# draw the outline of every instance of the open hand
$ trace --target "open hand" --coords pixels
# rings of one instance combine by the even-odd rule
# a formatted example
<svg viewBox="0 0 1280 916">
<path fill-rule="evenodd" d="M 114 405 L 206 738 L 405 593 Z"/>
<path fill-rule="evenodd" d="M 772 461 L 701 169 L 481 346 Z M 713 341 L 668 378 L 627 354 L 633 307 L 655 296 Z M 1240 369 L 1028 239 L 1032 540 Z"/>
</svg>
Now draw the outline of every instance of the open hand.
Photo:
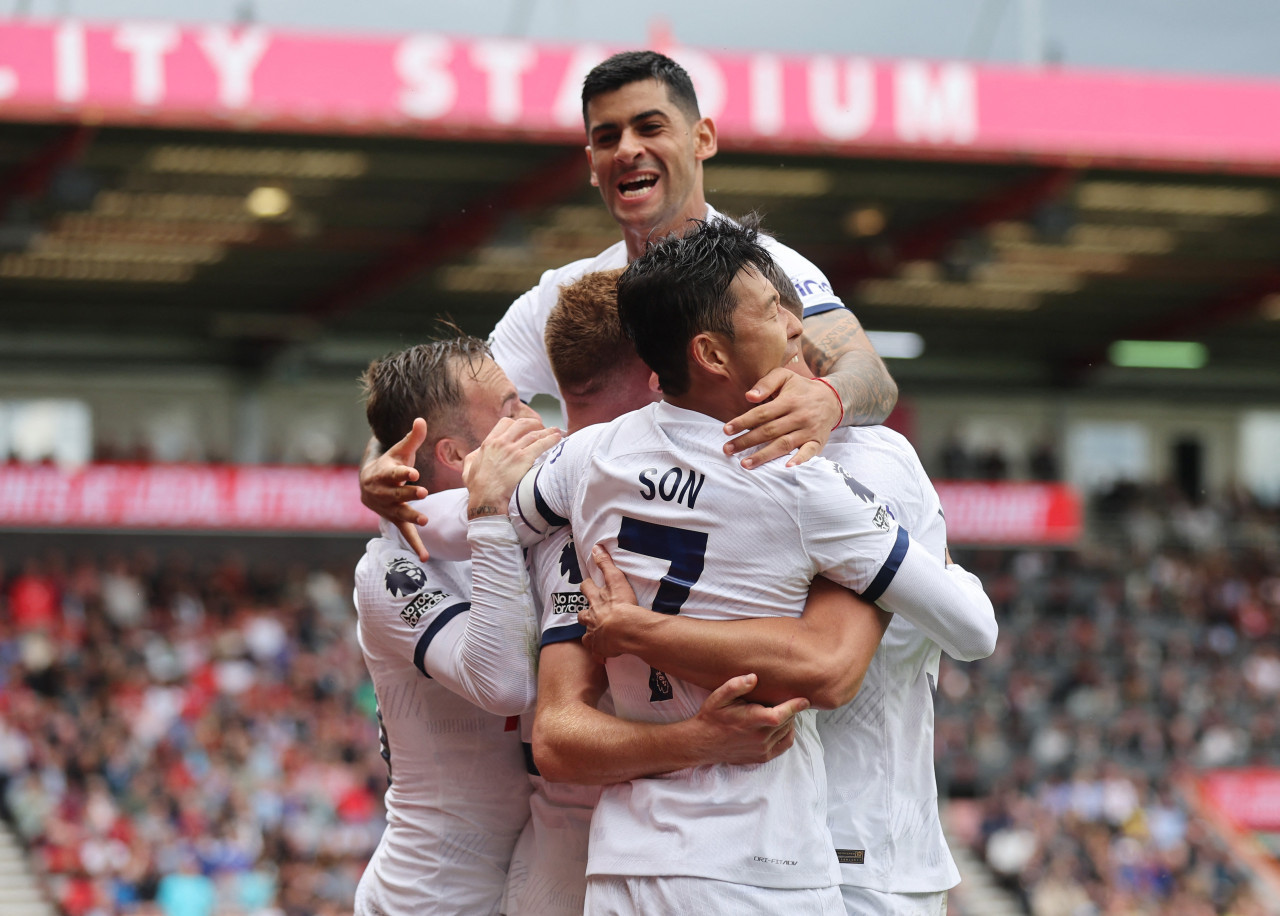
<svg viewBox="0 0 1280 916">
<path fill-rule="evenodd" d="M 582 639 L 584 645 L 594 656 L 603 659 L 629 653 L 621 640 L 635 627 L 641 626 L 645 620 L 652 618 L 653 612 L 637 605 L 635 593 L 623 572 L 619 570 L 603 547 L 596 545 L 592 551 L 592 558 L 602 575 L 605 584 L 598 587 L 590 577 L 584 578 L 581 588 L 589 603 L 589 607 L 579 612 L 578 620 L 587 630 Z"/>
<path fill-rule="evenodd" d="M 511 496 L 522 477 L 533 465 L 538 456 L 560 441 L 562 434 L 558 428 L 543 428 L 540 419 L 502 417 L 478 448 L 467 455 L 464 461 L 462 476 L 469 493 L 469 517 L 476 515 L 507 514 Z"/>
<path fill-rule="evenodd" d="M 775 706 L 764 706 L 742 699 L 756 687 L 756 674 L 746 674 L 732 678 L 709 695 L 694 718 L 707 732 L 708 739 L 716 743 L 713 755 L 719 762 L 741 765 L 764 763 L 778 756 L 790 747 L 794 740 L 795 716 L 809 708 L 809 700 L 797 697 Z"/>
<path fill-rule="evenodd" d="M 732 455 L 758 445 L 764 446 L 741 461 L 743 468 L 753 468 L 798 449 L 788 462 L 788 466 L 795 466 L 819 454 L 826 443 L 832 429 L 842 420 L 840 402 L 825 383 L 802 377 L 784 367 L 771 371 L 746 394 L 747 400 L 760 405 L 731 420 L 723 429 L 728 436 L 743 433 L 725 445 L 725 453 Z"/>
<path fill-rule="evenodd" d="M 419 476 L 415 466 L 416 454 L 427 438 L 427 425 L 425 419 L 417 418 L 406 436 L 381 454 L 367 458 L 360 470 L 361 501 L 368 508 L 394 524 L 420 559 L 426 561 L 429 556 L 419 536 L 417 526 L 426 524 L 428 518 L 408 504 L 415 500 L 424 499 L 428 494 L 427 488 L 413 485 Z"/>
</svg>

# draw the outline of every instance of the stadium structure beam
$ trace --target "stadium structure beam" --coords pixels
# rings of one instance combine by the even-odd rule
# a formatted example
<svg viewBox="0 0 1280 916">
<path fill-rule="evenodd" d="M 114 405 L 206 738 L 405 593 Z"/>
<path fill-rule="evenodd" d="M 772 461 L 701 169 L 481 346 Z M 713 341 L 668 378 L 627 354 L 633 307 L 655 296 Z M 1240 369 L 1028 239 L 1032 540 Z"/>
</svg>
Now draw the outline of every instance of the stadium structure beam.
<svg viewBox="0 0 1280 916">
<path fill-rule="evenodd" d="M 556 157 L 513 182 L 470 203 L 460 212 L 433 222 L 405 242 L 394 247 L 375 263 L 363 269 L 322 296 L 304 305 L 300 311 L 313 318 L 328 319 L 358 308 L 413 277 L 479 245 L 496 233 L 504 221 L 513 214 L 537 212 L 559 203 L 583 187 L 587 173 L 581 149 L 575 148 L 572 153 Z"/>
<path fill-rule="evenodd" d="M 22 198 L 33 199 L 41 197 L 47 189 L 58 169 L 80 158 L 96 134 L 96 128 L 78 123 L 61 132 L 26 161 L 14 167 L 0 181 L 0 216 L 6 211 L 13 200 Z"/>
<path fill-rule="evenodd" d="M 1078 178 L 1079 170 L 1065 167 L 1041 170 L 1028 177 L 1008 184 L 983 197 L 885 240 L 883 244 L 859 247 L 843 264 L 836 265 L 829 275 L 836 290 L 847 288 L 860 280 L 891 275 L 902 263 L 920 260 L 936 260 L 944 254 L 948 244 L 964 233 L 980 229 L 997 222 L 1025 217 L 1042 203 L 1064 194 Z"/>
<path fill-rule="evenodd" d="M 1109 339 L 1087 351 L 1070 354 L 1056 364 L 1055 377 L 1070 384 L 1079 384 L 1090 371 L 1107 364 L 1107 349 L 1113 340 L 1159 340 L 1194 339 L 1204 333 L 1257 310 L 1263 299 L 1274 294 L 1280 294 L 1280 268 L 1269 268 L 1226 294 L 1208 299 L 1194 306 L 1161 315 L 1153 319 L 1128 325 L 1111 334 Z"/>
</svg>

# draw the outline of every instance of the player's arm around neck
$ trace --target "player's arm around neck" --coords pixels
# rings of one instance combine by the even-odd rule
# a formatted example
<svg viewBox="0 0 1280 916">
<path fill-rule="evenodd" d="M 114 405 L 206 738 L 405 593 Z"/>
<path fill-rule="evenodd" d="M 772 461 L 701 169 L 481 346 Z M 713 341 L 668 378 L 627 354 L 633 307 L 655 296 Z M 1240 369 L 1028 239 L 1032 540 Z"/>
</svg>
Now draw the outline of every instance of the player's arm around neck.
<svg viewBox="0 0 1280 916">
<path fill-rule="evenodd" d="M 760 450 L 743 460 L 743 467 L 755 467 L 799 449 L 787 464 L 796 465 L 820 453 L 833 429 L 849 425 L 871 425 L 883 422 L 896 406 L 899 389 L 856 318 L 843 307 L 805 318 L 800 353 L 816 381 L 803 372 L 784 368 L 769 372 L 747 395 L 747 399 L 759 405 L 727 423 L 725 434 L 737 436 L 724 449 L 732 455 L 761 444 Z"/>
<path fill-rule="evenodd" d="M 664 724 L 627 721 L 598 710 L 596 706 L 607 685 L 604 666 L 579 641 L 571 640 L 544 646 L 540 660 L 537 709 L 533 735 L 533 755 L 540 772 L 547 780 L 592 785 L 606 785 L 706 764 L 727 763 L 740 765 L 764 763 L 784 752 L 794 741 L 794 717 L 809 707 L 806 700 L 796 699 L 773 707 L 747 702 L 742 698 L 756 686 L 754 674 L 733 678 L 711 693 L 695 716 L 684 721 Z"/>
<path fill-rule="evenodd" d="M 610 657 L 625 654 L 636 655 L 654 667 L 710 690 L 733 676 L 750 671 L 758 676 L 758 685 L 746 698 L 760 703 L 778 703 L 794 697 L 804 697 L 816 708 L 832 710 L 855 697 L 891 616 L 856 598 L 853 593 L 821 577 L 814 579 L 802 617 L 776 617 L 729 621 L 711 621 L 659 614 L 638 606 L 624 576 L 599 546 L 592 554 L 605 579 L 603 588 L 584 580 L 583 588 L 591 607 L 578 615 L 588 631 L 583 643 L 599 654 Z"/>
</svg>

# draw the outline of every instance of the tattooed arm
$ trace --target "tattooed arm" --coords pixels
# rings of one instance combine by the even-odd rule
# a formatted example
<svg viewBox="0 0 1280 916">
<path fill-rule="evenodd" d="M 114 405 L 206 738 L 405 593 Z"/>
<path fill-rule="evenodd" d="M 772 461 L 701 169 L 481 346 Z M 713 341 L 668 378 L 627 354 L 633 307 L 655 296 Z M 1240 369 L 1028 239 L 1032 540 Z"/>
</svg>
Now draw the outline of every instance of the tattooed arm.
<svg viewBox="0 0 1280 916">
<path fill-rule="evenodd" d="M 861 426 L 882 423 L 894 409 L 898 395 L 897 386 L 855 316 L 845 309 L 835 309 L 809 318 L 804 322 L 805 332 L 801 342 L 803 357 L 815 376 L 822 377 L 836 389 L 844 406 L 844 413 L 839 426 Z"/>
</svg>

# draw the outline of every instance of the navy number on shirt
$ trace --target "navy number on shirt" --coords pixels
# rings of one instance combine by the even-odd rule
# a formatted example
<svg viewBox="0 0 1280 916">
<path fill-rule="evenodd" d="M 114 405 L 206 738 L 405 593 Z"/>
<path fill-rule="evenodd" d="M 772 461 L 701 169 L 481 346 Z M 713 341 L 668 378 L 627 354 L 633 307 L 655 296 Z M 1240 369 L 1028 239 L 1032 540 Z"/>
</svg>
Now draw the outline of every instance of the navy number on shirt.
<svg viewBox="0 0 1280 916">
<path fill-rule="evenodd" d="M 703 571 L 708 534 L 623 516 L 618 537 L 618 547 L 634 553 L 669 561 L 670 565 L 667 574 L 662 577 L 651 608 L 655 611 L 671 615 L 677 615 Z M 673 698 L 673 692 L 666 674 L 654 668 L 650 670 L 651 703 Z"/>
</svg>

